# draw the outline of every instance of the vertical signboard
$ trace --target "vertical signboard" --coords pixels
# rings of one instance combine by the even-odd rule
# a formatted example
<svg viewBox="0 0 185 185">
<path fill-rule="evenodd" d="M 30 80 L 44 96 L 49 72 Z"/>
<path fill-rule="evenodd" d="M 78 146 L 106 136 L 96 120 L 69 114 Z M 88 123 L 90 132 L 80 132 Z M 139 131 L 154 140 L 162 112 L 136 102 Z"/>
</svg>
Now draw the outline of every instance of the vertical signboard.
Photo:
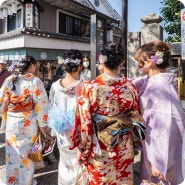
<svg viewBox="0 0 185 185">
<path fill-rule="evenodd" d="M 105 43 L 105 20 L 101 19 L 97 17 L 96 26 L 96 32 L 97 38 L 96 36 L 97 42 L 97 54 L 99 54 L 101 49 Z"/>
<path fill-rule="evenodd" d="M 91 15 L 91 67 L 92 79 L 96 77 L 98 75 L 98 71 L 96 69 L 96 62 L 98 62 L 98 54 L 99 54 L 102 47 L 106 42 L 106 20 L 103 19 L 98 17 L 95 13 L 94 15 Z"/>
<path fill-rule="evenodd" d="M 33 27 L 33 4 L 31 3 L 27 3 L 25 7 L 25 27 L 29 28 Z"/>
</svg>

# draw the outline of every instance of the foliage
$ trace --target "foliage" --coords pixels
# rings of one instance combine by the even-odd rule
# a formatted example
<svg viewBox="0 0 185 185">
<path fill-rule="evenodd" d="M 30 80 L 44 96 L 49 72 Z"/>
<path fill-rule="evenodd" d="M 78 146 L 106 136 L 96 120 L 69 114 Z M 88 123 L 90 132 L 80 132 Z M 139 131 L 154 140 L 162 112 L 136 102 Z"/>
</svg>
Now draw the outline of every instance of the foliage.
<svg viewBox="0 0 185 185">
<path fill-rule="evenodd" d="M 181 5 L 180 1 L 176 0 L 164 0 L 160 3 L 162 3 L 162 7 L 160 11 L 163 18 L 163 27 L 167 34 L 168 35 L 165 41 L 168 42 L 180 42 L 181 38 L 181 26 L 180 11 L 181 7 L 179 6 Z"/>
</svg>

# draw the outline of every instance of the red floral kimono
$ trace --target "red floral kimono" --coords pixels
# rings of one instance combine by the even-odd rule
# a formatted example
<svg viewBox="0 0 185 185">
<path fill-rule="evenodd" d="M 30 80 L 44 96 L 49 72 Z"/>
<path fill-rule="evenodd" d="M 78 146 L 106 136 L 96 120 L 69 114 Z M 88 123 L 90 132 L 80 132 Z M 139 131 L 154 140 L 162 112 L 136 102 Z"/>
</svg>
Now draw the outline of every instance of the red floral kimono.
<svg viewBox="0 0 185 185">
<path fill-rule="evenodd" d="M 90 185 L 133 185 L 133 161 L 134 157 L 132 136 L 129 130 L 125 135 L 120 136 L 117 145 L 112 149 L 108 151 L 106 147 L 102 142 L 98 140 L 94 132 L 92 119 L 95 114 L 98 114 L 106 116 L 117 115 L 129 109 L 138 110 L 138 103 L 137 92 L 135 86 L 129 81 L 125 77 L 118 78 L 114 78 L 106 74 L 102 74 L 95 79 L 90 81 L 85 84 L 78 99 L 77 108 L 75 119 L 74 134 L 73 132 L 72 139 L 70 149 L 77 147 L 81 148 L 83 152 L 81 158 L 86 166 L 89 174 Z"/>
</svg>

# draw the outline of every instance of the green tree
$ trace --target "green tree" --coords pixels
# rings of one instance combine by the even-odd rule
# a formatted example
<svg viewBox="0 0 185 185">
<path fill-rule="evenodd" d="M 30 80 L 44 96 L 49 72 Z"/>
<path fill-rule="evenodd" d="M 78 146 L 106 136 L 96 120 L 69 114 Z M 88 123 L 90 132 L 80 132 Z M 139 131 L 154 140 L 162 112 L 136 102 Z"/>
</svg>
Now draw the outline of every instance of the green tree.
<svg viewBox="0 0 185 185">
<path fill-rule="evenodd" d="M 165 41 L 168 42 L 180 42 L 181 38 L 181 28 L 180 11 L 180 1 L 176 0 L 164 0 L 160 3 L 162 3 L 162 7 L 160 11 L 163 18 L 163 27 L 167 34 L 168 35 Z"/>
</svg>

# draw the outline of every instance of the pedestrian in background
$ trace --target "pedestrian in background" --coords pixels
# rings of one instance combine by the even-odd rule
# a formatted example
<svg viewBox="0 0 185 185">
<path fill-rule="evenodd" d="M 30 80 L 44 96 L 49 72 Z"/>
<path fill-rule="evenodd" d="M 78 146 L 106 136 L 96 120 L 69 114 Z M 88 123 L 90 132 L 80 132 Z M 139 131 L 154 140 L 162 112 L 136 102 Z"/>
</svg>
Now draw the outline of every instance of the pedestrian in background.
<svg viewBox="0 0 185 185">
<path fill-rule="evenodd" d="M 47 95 L 41 80 L 33 75 L 35 71 L 36 67 L 36 63 L 35 59 L 31 56 L 26 56 L 20 61 L 13 61 L 11 68 L 14 69 L 13 74 L 6 79 L 3 84 L 0 90 L 0 112 L 3 113 L 6 129 L 6 185 L 14 184 L 21 185 L 29 185 L 36 184 L 37 181 L 33 182 L 34 168 L 34 162 L 30 159 L 29 155 L 32 146 L 34 142 L 37 135 L 38 127 L 43 132 L 47 132 L 48 105 Z"/>
<path fill-rule="evenodd" d="M 122 65 L 124 57 L 124 52 L 122 46 L 116 43 L 110 43 L 109 45 L 104 47 L 101 51 L 101 55 L 98 57 L 103 69 L 102 73 L 96 78 L 85 83 L 78 99 L 75 120 L 75 125 L 71 143 L 70 149 L 78 148 L 78 153 L 77 158 L 78 162 L 83 164 L 86 166 L 89 176 L 90 185 L 99 184 L 122 184 L 133 185 L 133 161 L 134 157 L 133 142 L 133 138 L 130 130 L 124 134 L 119 136 L 117 143 L 113 148 L 109 149 L 99 140 L 97 140 L 96 134 L 93 128 L 93 118 L 98 114 L 102 116 L 109 116 L 118 115 L 128 110 L 138 110 L 137 92 L 135 86 L 122 75 L 119 74 L 119 67 Z"/>
<path fill-rule="evenodd" d="M 76 106 L 76 99 L 82 87 L 83 83 L 79 79 L 79 75 L 82 69 L 82 55 L 80 51 L 75 50 L 71 50 L 64 53 L 62 61 L 62 65 L 64 65 L 65 77 L 58 80 L 52 84 L 49 97 L 50 101 L 49 120 L 49 125 L 57 136 L 58 145 L 60 154 L 60 158 L 58 170 L 58 185 L 71 185 L 75 184 L 75 181 L 79 167 L 76 158 L 77 150 L 72 150 L 74 151 L 69 150 L 69 145 L 73 129 L 74 123 L 74 118 Z"/>
<path fill-rule="evenodd" d="M 83 68 L 80 74 L 80 80 L 84 82 L 91 80 L 91 75 L 90 64 L 90 60 L 88 56 L 86 55 L 84 55 L 83 58 Z"/>
<path fill-rule="evenodd" d="M 6 69 L 7 65 L 6 67 L 7 63 L 7 60 L 5 59 L 0 59 L 0 89 L 4 81 L 10 74 L 8 70 Z M 4 125 L 3 123 L 5 122 L 2 122 L 2 118 L 0 116 L 0 128 L 3 129 Z"/>
<path fill-rule="evenodd" d="M 7 63 L 7 60 L 5 59 L 0 59 L 0 89 L 4 81 L 10 74 L 10 72 L 6 69 L 7 65 L 6 67 Z"/>
<path fill-rule="evenodd" d="M 59 64 L 61 65 L 57 68 L 56 73 L 55 80 L 57 80 L 63 77 L 64 77 L 64 68 L 63 64 Z"/>
<path fill-rule="evenodd" d="M 169 46 L 165 43 L 161 41 L 155 41 L 141 46 L 136 53 L 135 58 L 138 63 L 138 70 L 146 75 L 137 78 L 133 81 L 135 84 L 139 92 L 140 111 L 146 123 L 146 138 L 143 142 L 143 147 L 141 163 L 141 175 L 140 173 L 141 180 L 148 179 L 153 175 L 152 179 L 155 184 L 161 180 L 161 184 L 168 184 L 167 179 L 169 180 L 172 185 L 180 184 L 183 180 L 182 171 L 182 140 L 184 133 L 184 127 L 185 113 L 184 113 L 178 96 L 173 86 L 173 82 L 174 74 L 165 71 L 169 65 L 171 54 Z"/>
</svg>

